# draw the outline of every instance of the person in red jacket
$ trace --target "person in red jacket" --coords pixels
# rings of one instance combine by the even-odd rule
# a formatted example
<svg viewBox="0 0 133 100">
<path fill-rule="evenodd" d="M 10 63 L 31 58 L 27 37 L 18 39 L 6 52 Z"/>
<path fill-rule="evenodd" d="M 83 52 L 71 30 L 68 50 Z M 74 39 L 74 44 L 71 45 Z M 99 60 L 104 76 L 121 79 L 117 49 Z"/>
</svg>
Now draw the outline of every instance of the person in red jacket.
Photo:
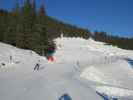
<svg viewBox="0 0 133 100">
<path fill-rule="evenodd" d="M 55 47 L 49 47 L 48 50 L 47 59 L 50 61 L 54 61 L 55 60 L 53 56 L 53 55 L 55 51 Z"/>
</svg>

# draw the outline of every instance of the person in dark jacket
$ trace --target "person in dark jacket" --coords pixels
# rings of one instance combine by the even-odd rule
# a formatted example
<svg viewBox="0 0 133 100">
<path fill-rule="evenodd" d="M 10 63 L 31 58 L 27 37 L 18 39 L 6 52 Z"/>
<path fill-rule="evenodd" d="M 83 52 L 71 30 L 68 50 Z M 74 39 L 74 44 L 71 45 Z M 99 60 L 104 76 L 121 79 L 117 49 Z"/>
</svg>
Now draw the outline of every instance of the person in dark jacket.
<svg viewBox="0 0 133 100">
<path fill-rule="evenodd" d="M 40 59 L 37 64 L 36 62 L 36 64 L 34 68 L 34 70 L 39 70 L 40 66 Z"/>
</svg>

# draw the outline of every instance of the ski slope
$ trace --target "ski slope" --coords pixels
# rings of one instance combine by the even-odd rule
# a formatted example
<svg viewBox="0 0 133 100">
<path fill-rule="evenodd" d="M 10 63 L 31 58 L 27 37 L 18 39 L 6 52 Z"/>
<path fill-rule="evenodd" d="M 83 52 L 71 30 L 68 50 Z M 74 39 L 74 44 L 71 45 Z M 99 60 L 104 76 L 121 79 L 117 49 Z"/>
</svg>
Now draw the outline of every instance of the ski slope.
<svg viewBox="0 0 133 100">
<path fill-rule="evenodd" d="M 127 59 L 133 60 L 133 50 L 124 50 L 101 42 L 97 42 L 92 39 L 91 38 L 87 40 L 80 38 L 67 38 L 63 37 L 55 39 L 55 42 L 57 46 L 57 49 L 54 55 L 56 61 L 52 62 L 47 61 L 45 57 L 40 56 L 34 52 L 29 50 L 23 50 L 0 42 L 0 100 L 133 100 L 133 65 Z M 40 63 L 40 68 L 38 71 L 34 69 L 36 63 Z"/>
</svg>

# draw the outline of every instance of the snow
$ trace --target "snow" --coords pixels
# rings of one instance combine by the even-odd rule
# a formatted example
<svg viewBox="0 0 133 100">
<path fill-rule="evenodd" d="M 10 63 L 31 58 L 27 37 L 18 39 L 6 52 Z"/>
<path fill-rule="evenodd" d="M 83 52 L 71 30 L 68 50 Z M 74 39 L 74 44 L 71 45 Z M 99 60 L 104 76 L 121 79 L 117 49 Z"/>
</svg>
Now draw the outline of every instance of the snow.
<svg viewBox="0 0 133 100">
<path fill-rule="evenodd" d="M 116 97 L 125 97 L 123 96 L 129 97 L 133 96 L 133 90 L 130 90 L 116 87 L 113 87 L 109 86 L 111 87 L 107 86 L 98 86 L 100 87 L 96 87 L 96 90 L 102 93 L 106 93 L 108 95 Z"/>
<path fill-rule="evenodd" d="M 0 81 L 1 79 L 0 86 L 0 100 L 59 100 L 62 96 L 64 100 L 69 97 L 73 100 L 104 100 L 99 93 L 106 95 L 111 98 L 115 97 L 121 100 L 133 100 L 133 74 L 132 65 L 126 60 L 128 59 L 133 60 L 133 50 L 125 50 L 100 42 L 95 41 L 91 38 L 87 40 L 80 38 L 67 38 L 63 37 L 55 39 L 55 42 L 57 46 L 57 50 L 54 55 L 56 61 L 52 62 L 47 61 L 45 57 L 40 56 L 33 51 L 20 49 L 4 43 L 0 43 Z M 40 68 L 38 71 L 33 69 L 38 62 L 40 64 Z M 67 97 L 63 96 L 67 94 Z"/>
<path fill-rule="evenodd" d="M 98 83 L 101 83 L 106 84 L 106 82 L 104 82 L 103 77 L 105 77 L 104 73 L 101 72 L 94 67 L 92 66 L 91 66 L 87 68 L 80 74 L 80 77 L 86 78 L 88 80 L 94 81 Z"/>
</svg>

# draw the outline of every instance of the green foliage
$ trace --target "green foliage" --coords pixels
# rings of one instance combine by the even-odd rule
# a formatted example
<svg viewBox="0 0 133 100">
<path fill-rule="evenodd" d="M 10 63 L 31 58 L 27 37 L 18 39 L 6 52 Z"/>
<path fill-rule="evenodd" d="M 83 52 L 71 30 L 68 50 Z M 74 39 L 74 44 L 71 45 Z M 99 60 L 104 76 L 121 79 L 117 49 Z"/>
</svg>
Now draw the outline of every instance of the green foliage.
<svg viewBox="0 0 133 100">
<path fill-rule="evenodd" d="M 58 37 L 63 33 L 64 36 L 67 37 L 82 37 L 87 39 L 91 36 L 91 32 L 89 30 L 77 27 L 73 25 L 67 24 L 57 20 L 54 18 L 48 16 L 44 16 L 46 17 L 46 21 L 45 25 L 46 23 L 46 28 L 48 32 L 48 34 L 50 38 L 54 38 Z"/>
<path fill-rule="evenodd" d="M 41 55 L 46 55 L 46 50 L 50 44 L 50 42 L 54 42 L 53 41 L 49 39 L 47 34 L 45 25 L 44 24 L 46 21 L 44 16 L 40 16 L 37 12 L 36 14 L 35 1 L 33 0 L 25 0 L 23 7 L 19 7 L 19 6 L 17 2 L 16 6 L 13 11 L 9 12 L 8 12 L 4 10 L 0 10 L 0 41 L 14 45 L 21 48 L 34 50 L 35 51 Z M 54 46 L 56 45 L 52 45 L 50 46 Z"/>
<path fill-rule="evenodd" d="M 133 51 L 133 38 L 123 38 L 121 37 L 108 35 L 106 32 L 95 32 L 93 36 L 94 39 L 98 41 L 101 41 L 107 43 L 111 45 L 114 45 L 124 49 L 132 49 Z"/>
</svg>

